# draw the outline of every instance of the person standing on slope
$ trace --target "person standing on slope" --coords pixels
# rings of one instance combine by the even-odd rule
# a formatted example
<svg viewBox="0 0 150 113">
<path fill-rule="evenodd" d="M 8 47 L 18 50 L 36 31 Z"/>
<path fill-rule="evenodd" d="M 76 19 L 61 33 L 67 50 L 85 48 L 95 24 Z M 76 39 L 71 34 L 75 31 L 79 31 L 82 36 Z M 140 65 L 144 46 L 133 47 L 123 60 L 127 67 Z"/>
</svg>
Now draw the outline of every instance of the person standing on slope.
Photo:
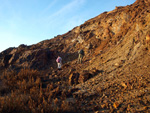
<svg viewBox="0 0 150 113">
<path fill-rule="evenodd" d="M 82 60 L 84 56 L 84 53 L 83 49 L 82 49 L 78 51 L 79 56 L 78 57 L 78 63 L 82 63 Z"/>
<path fill-rule="evenodd" d="M 62 59 L 59 55 L 56 60 L 58 67 L 59 70 L 61 70 L 62 64 Z"/>
</svg>

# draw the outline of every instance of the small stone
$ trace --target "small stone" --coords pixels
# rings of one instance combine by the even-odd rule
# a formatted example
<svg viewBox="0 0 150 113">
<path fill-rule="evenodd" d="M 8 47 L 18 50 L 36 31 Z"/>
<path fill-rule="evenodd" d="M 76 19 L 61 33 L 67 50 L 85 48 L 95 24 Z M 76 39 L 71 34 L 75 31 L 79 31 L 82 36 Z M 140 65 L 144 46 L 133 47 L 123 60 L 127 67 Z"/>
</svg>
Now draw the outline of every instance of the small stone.
<svg viewBox="0 0 150 113">
<path fill-rule="evenodd" d="M 101 108 L 105 108 L 106 106 L 107 105 L 103 104 L 102 103 Z"/>
<path fill-rule="evenodd" d="M 118 102 L 114 102 L 113 107 L 114 105 L 115 110 L 116 109 L 118 108 L 120 104 Z"/>
<path fill-rule="evenodd" d="M 145 105 L 143 109 L 146 110 L 149 108 L 146 106 Z"/>
<path fill-rule="evenodd" d="M 114 66 L 119 67 L 119 63 L 115 63 Z"/>
<path fill-rule="evenodd" d="M 121 84 L 126 90 L 127 86 L 123 81 Z"/>
</svg>

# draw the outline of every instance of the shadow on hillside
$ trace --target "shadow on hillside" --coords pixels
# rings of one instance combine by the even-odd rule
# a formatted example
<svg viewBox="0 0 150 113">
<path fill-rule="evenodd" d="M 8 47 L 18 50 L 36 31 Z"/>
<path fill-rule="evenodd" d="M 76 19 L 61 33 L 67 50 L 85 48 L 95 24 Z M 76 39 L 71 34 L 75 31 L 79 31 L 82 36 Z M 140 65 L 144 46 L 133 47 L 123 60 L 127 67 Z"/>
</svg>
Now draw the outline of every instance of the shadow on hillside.
<svg viewBox="0 0 150 113">
<path fill-rule="evenodd" d="M 68 62 L 71 62 L 77 59 L 78 57 L 78 52 L 73 52 L 75 53 L 57 53 L 56 57 L 57 59 L 57 56 L 61 56 L 62 58 L 63 65 L 64 64 Z"/>
</svg>

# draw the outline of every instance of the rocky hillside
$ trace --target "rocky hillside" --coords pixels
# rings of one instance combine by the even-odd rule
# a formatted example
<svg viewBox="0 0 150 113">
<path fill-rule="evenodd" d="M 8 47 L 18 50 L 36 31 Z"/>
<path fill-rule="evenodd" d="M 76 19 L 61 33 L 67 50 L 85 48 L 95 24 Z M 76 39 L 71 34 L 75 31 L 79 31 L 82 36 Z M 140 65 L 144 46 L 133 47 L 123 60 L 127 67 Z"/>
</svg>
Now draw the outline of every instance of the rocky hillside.
<svg viewBox="0 0 150 113">
<path fill-rule="evenodd" d="M 79 104 L 81 105 L 80 110 L 86 112 L 118 112 L 150 112 L 150 49 L 146 43 L 146 36 L 149 31 L 150 33 L 150 0 L 138 0 L 131 5 L 123 7 L 117 7 L 112 11 L 103 13 L 94 18 L 87 21 L 81 25 L 74 28 L 70 31 L 62 35 L 59 35 L 49 40 L 45 40 L 39 43 L 29 46 L 23 45 L 23 44 L 16 48 L 10 48 L 0 53 L 0 72 L 1 76 L 4 72 L 11 72 L 12 70 L 18 72 L 22 69 L 32 69 L 37 70 L 42 73 L 41 79 L 42 79 L 43 88 L 47 88 L 48 85 L 52 80 L 56 86 L 60 85 L 62 89 L 64 85 L 71 89 L 79 89 L 72 92 L 72 97 L 66 97 L 73 99 L 80 98 Z M 78 50 L 82 48 L 85 52 L 85 56 L 82 64 L 77 64 L 78 54 Z M 63 67 L 61 71 L 57 71 L 57 65 L 55 60 L 59 54 L 63 60 Z"/>
</svg>

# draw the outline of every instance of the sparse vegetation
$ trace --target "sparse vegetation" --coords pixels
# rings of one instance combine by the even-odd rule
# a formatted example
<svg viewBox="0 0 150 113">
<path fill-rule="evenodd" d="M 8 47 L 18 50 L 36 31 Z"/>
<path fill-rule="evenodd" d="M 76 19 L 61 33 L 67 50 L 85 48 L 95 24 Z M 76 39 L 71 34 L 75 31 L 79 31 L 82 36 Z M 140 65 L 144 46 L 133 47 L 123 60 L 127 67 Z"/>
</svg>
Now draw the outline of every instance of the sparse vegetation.
<svg viewBox="0 0 150 113">
<path fill-rule="evenodd" d="M 39 113 L 62 112 L 68 112 L 77 111 L 77 109 L 72 103 L 65 101 L 65 96 L 66 98 L 69 93 L 70 92 L 66 90 L 68 89 L 60 89 L 59 86 L 54 89 L 53 85 L 52 84 L 48 84 L 48 87 L 44 89 L 42 87 L 42 83 L 40 78 L 41 76 L 40 72 L 39 72 L 35 70 L 27 69 L 23 69 L 18 73 L 12 71 L 8 73 L 4 73 L 2 77 L 1 76 L 2 84 L 7 88 L 4 90 L 9 90 L 4 92 L 5 91 L 1 90 L 0 105 L 0 112 L 3 113 L 7 113 L 5 112 L 12 113 L 27 113 L 25 112 L 32 113 Z M 2 95 L 3 93 L 3 97 Z"/>
</svg>

